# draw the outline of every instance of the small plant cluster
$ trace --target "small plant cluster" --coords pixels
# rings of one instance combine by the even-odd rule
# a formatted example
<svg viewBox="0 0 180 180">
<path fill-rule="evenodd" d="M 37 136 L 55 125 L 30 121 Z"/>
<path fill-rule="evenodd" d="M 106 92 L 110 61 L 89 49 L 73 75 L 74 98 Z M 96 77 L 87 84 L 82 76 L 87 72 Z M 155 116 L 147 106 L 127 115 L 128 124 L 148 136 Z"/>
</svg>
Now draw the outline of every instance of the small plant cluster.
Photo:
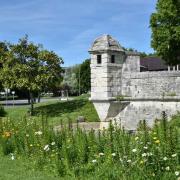
<svg viewBox="0 0 180 180">
<path fill-rule="evenodd" d="M 4 117 L 6 114 L 6 112 L 3 106 L 0 104 L 0 117 Z"/>
<path fill-rule="evenodd" d="M 156 121 L 154 128 L 152 129 L 147 128 L 145 120 L 142 122 L 137 132 L 135 133 L 130 133 L 111 123 L 108 129 L 95 131 L 93 130 L 86 132 L 79 128 L 77 123 L 77 129 L 72 129 L 71 123 L 66 127 L 62 125 L 61 130 L 55 131 L 48 124 L 47 118 L 42 117 L 40 122 L 32 118 L 28 119 L 24 118 L 17 123 L 10 119 L 0 119 L 0 143 L 3 154 L 10 157 L 14 161 L 20 158 L 25 158 L 34 162 L 36 168 L 41 169 L 42 171 L 46 170 L 50 173 L 57 175 L 66 179 L 120 179 L 124 180 L 129 179 L 167 179 L 172 179 L 171 180 L 180 178 L 180 148 L 178 132 L 175 126 L 172 126 L 167 122 L 165 113 L 163 113 L 163 117 L 161 121 Z"/>
<path fill-rule="evenodd" d="M 119 94 L 116 98 L 117 101 L 123 101 L 124 100 L 124 96 L 120 95 Z"/>
</svg>

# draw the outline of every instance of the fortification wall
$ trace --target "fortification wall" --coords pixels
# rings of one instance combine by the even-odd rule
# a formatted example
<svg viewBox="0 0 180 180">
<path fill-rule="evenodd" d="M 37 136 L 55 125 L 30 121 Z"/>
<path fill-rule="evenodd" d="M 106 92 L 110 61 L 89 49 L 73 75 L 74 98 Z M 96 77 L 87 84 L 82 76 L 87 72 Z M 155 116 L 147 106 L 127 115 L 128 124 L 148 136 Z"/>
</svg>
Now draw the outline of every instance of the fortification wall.
<svg viewBox="0 0 180 180">
<path fill-rule="evenodd" d="M 172 102 L 156 101 L 131 101 L 125 108 L 120 111 L 120 112 L 115 118 L 121 125 L 122 126 L 126 128 L 124 129 L 134 130 L 136 129 L 138 125 L 140 120 L 146 120 L 148 126 L 151 127 L 153 126 L 155 118 L 156 119 L 161 119 L 162 117 L 162 111 L 165 111 L 169 120 L 172 116 L 177 114 L 177 113 L 180 109 L 180 102 L 176 102 L 170 101 Z M 119 108 L 120 109 L 121 109 L 120 105 Z"/>
<path fill-rule="evenodd" d="M 152 99 L 158 98 L 158 99 L 162 97 L 163 98 L 167 96 L 173 97 L 178 96 L 180 97 L 180 71 L 159 71 L 157 72 L 131 72 L 123 73 L 122 76 L 122 95 L 125 96 L 133 98 L 139 98 L 141 99 L 146 98 L 154 98 Z"/>
</svg>

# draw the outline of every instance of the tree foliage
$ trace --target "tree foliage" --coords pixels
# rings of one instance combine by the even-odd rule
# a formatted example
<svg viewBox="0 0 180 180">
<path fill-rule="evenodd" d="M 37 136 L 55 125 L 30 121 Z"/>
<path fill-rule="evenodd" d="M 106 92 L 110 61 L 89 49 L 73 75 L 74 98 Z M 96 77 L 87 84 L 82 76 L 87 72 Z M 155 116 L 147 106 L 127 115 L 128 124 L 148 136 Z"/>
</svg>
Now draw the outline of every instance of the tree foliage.
<svg viewBox="0 0 180 180">
<path fill-rule="evenodd" d="M 179 64 L 180 62 L 180 0 L 158 0 L 157 3 L 156 8 L 156 12 L 151 15 L 150 24 L 152 31 L 152 39 L 151 44 L 153 48 L 157 51 L 158 55 L 162 57 L 168 64 L 172 65 Z"/>
<path fill-rule="evenodd" d="M 125 51 L 134 52 L 138 52 L 139 53 L 141 58 L 148 57 L 158 56 L 156 52 L 150 53 L 142 52 L 141 50 L 141 52 L 133 48 L 127 48 L 123 47 L 123 48 Z"/>
<path fill-rule="evenodd" d="M 3 59 L 5 59 L 7 57 L 8 47 L 7 43 L 3 42 L 0 42 L 0 71 L 2 68 L 2 63 Z M 0 90 L 2 90 L 3 89 L 2 82 L 1 80 L 0 82 Z"/>
<path fill-rule="evenodd" d="M 80 94 L 85 93 L 87 93 L 90 89 L 90 59 L 87 59 L 81 64 L 66 68 L 63 80 L 63 87 L 66 87 L 67 90 L 69 87 L 70 93 L 71 94 L 76 95 L 80 93 Z"/>
<path fill-rule="evenodd" d="M 26 90 L 30 93 L 32 109 L 33 109 L 33 93 L 41 90 L 47 87 L 53 86 L 54 83 L 61 80 L 61 74 L 62 70 L 60 66 L 63 61 L 58 55 L 51 51 L 44 50 L 41 45 L 36 45 L 33 43 L 28 41 L 28 37 L 26 36 L 19 40 L 18 44 L 13 44 L 9 45 L 9 51 L 6 52 L 6 56 L 4 56 L 1 60 L 2 67 L 0 73 L 1 81 L 4 87 L 12 89 L 13 88 L 21 89 Z"/>
<path fill-rule="evenodd" d="M 90 74 L 90 59 L 86 59 L 80 66 L 80 87 L 81 93 L 87 93 L 90 89 L 91 85 L 90 80 L 91 79 Z M 77 72 L 76 76 L 78 77 L 77 79 L 79 80 L 79 76 Z"/>
</svg>

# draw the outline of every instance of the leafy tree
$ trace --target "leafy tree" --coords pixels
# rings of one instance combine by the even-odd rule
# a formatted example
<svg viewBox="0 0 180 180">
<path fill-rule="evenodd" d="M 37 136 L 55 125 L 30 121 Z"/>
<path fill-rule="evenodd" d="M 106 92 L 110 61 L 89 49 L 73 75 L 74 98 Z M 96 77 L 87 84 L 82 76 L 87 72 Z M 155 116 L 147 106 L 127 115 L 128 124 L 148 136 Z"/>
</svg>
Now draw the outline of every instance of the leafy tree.
<svg viewBox="0 0 180 180">
<path fill-rule="evenodd" d="M 152 37 L 151 46 L 156 50 L 158 55 L 162 57 L 168 64 L 172 65 L 179 64 L 180 62 L 180 0 L 158 0 L 156 6 L 156 12 L 151 15 L 150 24 L 152 31 Z"/>
<path fill-rule="evenodd" d="M 0 70 L 1 70 L 3 66 L 2 61 L 2 60 L 7 58 L 8 46 L 6 42 L 0 42 Z M 3 89 L 2 82 L 0 79 L 0 90 L 2 90 Z"/>
<path fill-rule="evenodd" d="M 91 77 L 90 63 L 90 59 L 86 59 L 79 67 L 76 71 L 76 77 L 78 84 L 78 88 L 81 88 L 79 89 L 80 93 L 79 91 L 80 95 L 82 93 L 86 93 L 90 90 L 91 84 L 91 79 L 90 75 Z"/>
<path fill-rule="evenodd" d="M 3 86 L 9 88 L 16 88 L 18 89 L 27 90 L 29 93 L 31 101 L 31 114 L 33 114 L 33 110 L 34 98 L 33 96 L 35 92 L 40 91 L 44 88 L 47 87 L 53 86 L 53 83 L 57 82 L 60 79 L 62 70 L 59 64 L 63 63 L 62 59 L 55 54 L 54 52 L 45 50 L 39 45 L 36 45 L 28 41 L 28 37 L 26 35 L 24 38 L 20 39 L 18 44 L 14 44 L 9 46 L 8 57 L 1 60 L 3 67 L 0 73 L 1 78 Z"/>
<path fill-rule="evenodd" d="M 90 59 L 86 59 L 80 66 L 80 87 L 81 93 L 87 93 L 90 89 L 91 85 L 90 80 L 91 79 L 90 76 Z M 79 83 L 79 71 L 78 73 L 77 71 L 76 76 L 78 80 Z"/>
</svg>

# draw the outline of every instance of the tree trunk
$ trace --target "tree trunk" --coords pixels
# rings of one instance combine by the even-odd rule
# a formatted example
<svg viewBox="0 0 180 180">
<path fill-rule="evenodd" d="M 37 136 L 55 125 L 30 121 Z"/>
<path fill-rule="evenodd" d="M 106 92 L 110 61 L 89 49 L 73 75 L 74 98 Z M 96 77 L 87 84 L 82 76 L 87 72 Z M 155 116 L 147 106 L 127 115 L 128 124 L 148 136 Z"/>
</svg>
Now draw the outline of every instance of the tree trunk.
<svg viewBox="0 0 180 180">
<path fill-rule="evenodd" d="M 31 104 L 30 112 L 31 116 L 33 115 L 34 111 L 34 101 L 33 94 L 34 93 L 30 92 L 30 96 Z"/>
<path fill-rule="evenodd" d="M 40 103 L 41 97 L 40 92 L 38 92 L 38 103 Z"/>
<path fill-rule="evenodd" d="M 31 101 L 30 97 L 30 93 L 29 91 L 28 99 L 28 103 L 29 105 Z"/>
</svg>

